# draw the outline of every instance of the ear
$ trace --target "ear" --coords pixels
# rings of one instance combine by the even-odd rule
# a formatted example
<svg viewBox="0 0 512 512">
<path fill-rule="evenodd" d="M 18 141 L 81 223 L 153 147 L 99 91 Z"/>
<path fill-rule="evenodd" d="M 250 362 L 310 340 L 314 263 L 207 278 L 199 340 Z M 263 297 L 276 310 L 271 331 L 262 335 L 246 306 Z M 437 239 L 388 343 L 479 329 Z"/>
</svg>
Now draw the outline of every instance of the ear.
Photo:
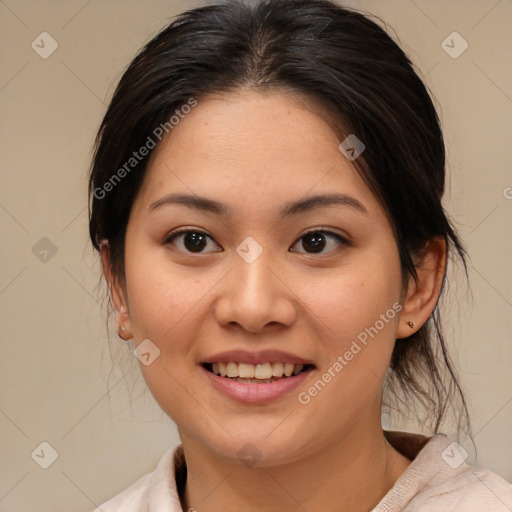
<svg viewBox="0 0 512 512">
<path fill-rule="evenodd" d="M 400 324 L 397 333 L 397 339 L 406 338 L 418 330 L 428 320 L 438 301 L 442 286 L 446 265 L 446 241 L 442 238 L 436 237 L 428 242 L 416 259 L 415 265 L 417 274 L 417 280 L 410 276 L 401 314 Z M 415 323 L 411 329 L 410 322 Z"/>
<path fill-rule="evenodd" d="M 132 338 L 131 321 L 128 309 L 128 303 L 126 299 L 125 292 L 119 280 L 114 274 L 112 268 L 110 247 L 107 240 L 101 241 L 101 258 L 103 271 L 108 287 L 112 303 L 113 304 L 116 317 L 116 324 L 118 335 L 122 338 L 127 340 Z M 124 332 L 121 332 L 121 327 L 124 327 Z"/>
</svg>

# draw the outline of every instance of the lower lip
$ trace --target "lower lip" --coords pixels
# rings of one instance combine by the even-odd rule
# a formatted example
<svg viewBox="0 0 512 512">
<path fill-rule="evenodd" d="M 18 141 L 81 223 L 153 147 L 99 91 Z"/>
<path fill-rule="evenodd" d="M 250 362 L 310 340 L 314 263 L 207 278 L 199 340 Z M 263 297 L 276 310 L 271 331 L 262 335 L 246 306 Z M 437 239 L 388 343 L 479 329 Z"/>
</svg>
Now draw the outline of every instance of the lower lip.
<svg viewBox="0 0 512 512">
<path fill-rule="evenodd" d="M 313 368 L 308 369 L 295 376 L 285 377 L 273 382 L 267 383 L 244 383 L 216 375 L 201 366 L 201 370 L 205 373 L 214 387 L 226 396 L 237 401 L 244 403 L 259 404 L 266 403 L 284 396 L 301 385 L 311 372 Z"/>
</svg>

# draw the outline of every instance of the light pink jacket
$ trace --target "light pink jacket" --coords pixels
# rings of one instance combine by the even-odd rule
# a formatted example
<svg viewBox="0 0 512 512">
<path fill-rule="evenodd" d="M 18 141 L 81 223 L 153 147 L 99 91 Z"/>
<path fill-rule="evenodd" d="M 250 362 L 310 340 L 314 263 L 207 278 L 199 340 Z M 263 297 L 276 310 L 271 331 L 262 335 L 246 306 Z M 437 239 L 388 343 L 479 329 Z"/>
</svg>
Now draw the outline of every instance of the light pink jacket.
<svg viewBox="0 0 512 512">
<path fill-rule="evenodd" d="M 372 512 L 512 512 L 512 485 L 495 473 L 483 468 L 468 465 L 464 461 L 465 453 L 444 434 L 438 434 L 430 438 L 414 434 L 395 432 L 385 432 L 388 439 L 397 450 L 414 460 Z M 182 446 L 180 445 L 167 451 L 158 464 L 156 470 L 142 477 L 124 491 L 100 506 L 95 512 L 183 512 L 177 490 L 176 477 L 185 466 L 185 461 Z"/>
</svg>

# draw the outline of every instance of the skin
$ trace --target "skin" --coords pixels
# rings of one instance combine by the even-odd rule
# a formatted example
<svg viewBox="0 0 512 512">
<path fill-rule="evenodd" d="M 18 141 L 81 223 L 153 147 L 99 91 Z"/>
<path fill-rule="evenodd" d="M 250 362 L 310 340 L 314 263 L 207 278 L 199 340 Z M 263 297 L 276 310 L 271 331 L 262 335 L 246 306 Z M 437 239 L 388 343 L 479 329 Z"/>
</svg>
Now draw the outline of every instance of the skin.
<svg viewBox="0 0 512 512">
<path fill-rule="evenodd" d="M 399 257 L 390 222 L 379 202 L 338 147 L 340 141 L 323 118 L 296 97 L 276 92 L 265 95 L 251 90 L 203 98 L 153 154 L 143 186 L 133 205 L 126 234 L 125 280 L 111 274 L 108 243 L 101 253 L 118 321 L 137 346 L 148 337 L 161 351 L 157 360 L 140 370 L 159 405 L 177 424 L 187 460 L 188 478 L 182 504 L 184 511 L 193 506 L 198 512 L 233 510 L 256 511 L 367 511 L 376 505 L 410 463 L 385 440 L 380 421 L 382 385 L 395 341 L 414 332 L 406 323 L 412 319 L 417 330 L 429 317 L 439 297 L 445 261 L 445 245 L 433 239 L 418 264 L 418 279 L 403 289 Z M 214 390 L 199 365 L 210 356 L 230 349 L 280 349 L 314 362 L 316 367 L 299 389 L 266 405 L 241 404 Z M 296 397 L 313 384 L 350 346 L 359 333 L 376 322 L 396 302 L 404 308 L 305 406 Z M 323 207 L 280 219 L 278 211 L 283 204 L 312 194 L 345 193 L 362 203 L 367 213 L 342 205 Z M 180 205 L 165 205 L 150 211 L 150 204 L 175 191 L 203 196 L 230 206 L 232 215 L 221 216 Z M 186 229 L 209 234 L 202 254 L 188 251 L 182 235 L 166 243 L 169 233 Z M 319 255 L 302 237 L 311 229 L 326 229 L 350 240 L 348 246 L 325 234 L 325 247 Z M 237 254 L 236 247 L 250 235 L 264 250 L 250 265 Z M 249 442 L 256 446 L 261 458 L 253 467 L 246 467 L 236 454 Z"/>
</svg>

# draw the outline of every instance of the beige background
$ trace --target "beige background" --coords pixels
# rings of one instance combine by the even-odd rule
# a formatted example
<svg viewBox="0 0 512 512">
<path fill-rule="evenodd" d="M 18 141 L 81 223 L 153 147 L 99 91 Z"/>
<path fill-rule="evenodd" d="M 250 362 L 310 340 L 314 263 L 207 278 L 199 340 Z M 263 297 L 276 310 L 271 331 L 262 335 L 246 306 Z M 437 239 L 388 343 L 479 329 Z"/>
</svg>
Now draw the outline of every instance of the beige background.
<svg viewBox="0 0 512 512">
<path fill-rule="evenodd" d="M 123 378 L 117 366 L 112 372 L 98 281 L 99 266 L 87 240 L 86 175 L 93 138 L 119 75 L 139 48 L 181 10 L 201 5 L 203 1 L 159 1 L 5 0 L 0 2 L 0 54 L 1 160 L 0 225 L 2 240 L 0 279 L 0 309 L 2 333 L 0 420 L 0 510 L 6 512 L 87 512 L 153 468 L 160 457 L 178 439 L 172 422 L 163 416 L 146 389 L 128 349 L 113 334 L 114 358 L 128 357 L 133 373 Z M 512 108 L 512 78 L 510 70 L 512 3 L 508 0 L 429 1 L 423 0 L 363 0 L 348 3 L 379 15 L 392 27 L 438 99 L 448 147 L 450 186 L 445 202 L 469 250 L 472 294 L 462 282 L 452 287 L 447 336 L 460 364 L 462 381 L 470 399 L 479 462 L 512 481 L 512 284 L 511 269 L 512 167 L 510 131 Z M 30 46 L 42 31 L 48 31 L 60 46 L 48 59 L 42 59 Z M 470 44 L 462 55 L 454 60 L 442 49 L 441 42 L 455 30 Z M 58 459 L 45 471 L 30 456 L 44 440 L 58 452 Z M 32 250 L 42 237 L 50 239 L 58 251 L 43 263 Z"/>
</svg>

